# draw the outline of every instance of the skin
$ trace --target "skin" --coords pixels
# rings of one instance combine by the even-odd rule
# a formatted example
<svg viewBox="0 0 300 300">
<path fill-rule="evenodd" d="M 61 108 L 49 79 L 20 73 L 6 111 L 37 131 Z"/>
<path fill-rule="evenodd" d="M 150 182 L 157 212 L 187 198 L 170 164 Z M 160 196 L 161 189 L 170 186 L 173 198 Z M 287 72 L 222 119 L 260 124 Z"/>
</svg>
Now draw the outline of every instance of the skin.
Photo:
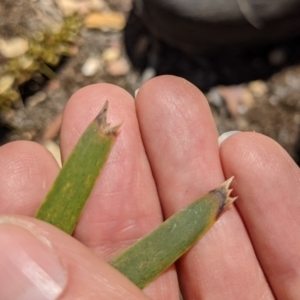
<svg viewBox="0 0 300 300">
<path fill-rule="evenodd" d="M 17 141 L 0 147 L 0 214 L 13 216 L 17 223 L 22 220 L 35 226 L 35 230 L 47 237 L 68 272 L 68 282 L 61 299 L 99 299 L 99 293 L 108 299 L 179 299 L 179 285 L 185 300 L 202 299 L 300 299 L 300 184 L 300 170 L 285 151 L 272 139 L 256 133 L 238 133 L 228 138 L 218 147 L 218 134 L 205 97 L 196 87 L 182 79 L 170 76 L 162 76 L 151 80 L 142 86 L 135 101 L 128 93 L 118 87 L 107 84 L 99 84 L 86 87 L 74 94 L 65 108 L 61 131 L 61 151 L 64 162 L 84 130 L 100 110 L 107 98 L 109 102 L 108 120 L 114 125 L 123 122 L 118 138 L 102 174 L 98 180 L 72 238 L 50 225 L 31 218 L 59 172 L 59 168 L 51 154 L 41 146 L 33 142 Z M 214 188 L 234 174 L 233 195 L 239 197 L 234 206 L 227 210 L 208 233 L 186 254 L 173 266 L 142 292 L 124 277 L 107 264 L 108 260 L 161 223 L 164 217 L 168 217 L 201 195 Z M 72 252 L 67 251 L 71 246 Z"/>
</svg>

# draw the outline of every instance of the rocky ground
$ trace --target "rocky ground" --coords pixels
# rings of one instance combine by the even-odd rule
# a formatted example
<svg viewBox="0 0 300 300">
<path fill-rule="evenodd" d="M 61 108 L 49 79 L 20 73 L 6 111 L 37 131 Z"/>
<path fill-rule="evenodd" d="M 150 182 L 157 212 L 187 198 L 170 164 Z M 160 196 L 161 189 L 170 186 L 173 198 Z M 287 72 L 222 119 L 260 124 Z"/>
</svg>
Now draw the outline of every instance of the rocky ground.
<svg viewBox="0 0 300 300">
<path fill-rule="evenodd" d="M 5 17 L 0 22 L 0 74 L 5 80 L 0 81 L 0 101 L 2 95 L 14 92 L 11 97 L 15 99 L 12 107 L 1 107 L 1 118 L 0 139 L 2 144 L 14 140 L 21 139 L 34 140 L 57 150 L 57 146 L 61 113 L 70 96 L 81 87 L 98 82 L 106 82 L 113 83 L 122 87 L 133 94 L 149 74 L 141 73 L 134 69 L 126 54 L 123 39 L 123 30 L 131 5 L 131 0 L 84 0 L 80 1 L 72 0 L 20 0 L 12 2 L 8 0 L 3 0 L 0 5 L 0 14 Z M 299 133 L 300 123 L 300 66 L 295 65 L 283 68 L 268 79 L 258 79 L 237 85 L 217 86 L 207 91 L 207 97 L 212 109 L 217 126 L 220 133 L 230 130 L 255 131 L 268 135 L 277 141 L 299 162 L 298 154 L 300 147 Z M 76 18 L 74 22 L 79 29 L 80 34 L 74 35 L 67 45 L 67 56 L 56 53 L 60 58 L 59 62 L 53 64 L 49 70 L 42 64 L 25 81 L 15 72 L 5 73 L 5 67 L 12 58 L 16 59 L 27 55 L 26 60 L 28 65 L 28 51 L 32 39 L 49 28 L 53 28 L 54 32 L 58 32 L 64 22 L 65 17 L 74 13 L 78 13 L 83 21 L 82 26 Z M 285 50 L 281 48 L 272 52 L 270 60 L 274 62 L 284 59 Z M 15 39 L 13 47 L 9 44 L 14 36 L 22 39 Z M 19 53 L 11 54 L 12 49 L 18 49 Z"/>
</svg>

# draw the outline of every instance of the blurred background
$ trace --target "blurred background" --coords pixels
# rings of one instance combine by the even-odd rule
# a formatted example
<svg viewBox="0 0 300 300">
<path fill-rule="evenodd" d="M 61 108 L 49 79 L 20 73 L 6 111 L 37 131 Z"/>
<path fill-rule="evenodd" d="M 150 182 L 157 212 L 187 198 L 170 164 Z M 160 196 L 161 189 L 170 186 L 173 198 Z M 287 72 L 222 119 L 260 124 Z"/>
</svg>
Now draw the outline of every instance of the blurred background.
<svg viewBox="0 0 300 300">
<path fill-rule="evenodd" d="M 200 88 L 207 95 L 219 133 L 230 130 L 255 131 L 268 135 L 282 145 L 299 165 L 300 159 L 300 1 L 294 0 L 184 0 L 0 0 L 0 144 L 19 139 L 36 141 L 44 145 L 59 159 L 59 134 L 62 112 L 70 96 L 81 87 L 98 82 L 108 82 L 118 85 L 132 94 L 146 81 L 161 74 L 174 74 L 185 78 Z"/>
</svg>

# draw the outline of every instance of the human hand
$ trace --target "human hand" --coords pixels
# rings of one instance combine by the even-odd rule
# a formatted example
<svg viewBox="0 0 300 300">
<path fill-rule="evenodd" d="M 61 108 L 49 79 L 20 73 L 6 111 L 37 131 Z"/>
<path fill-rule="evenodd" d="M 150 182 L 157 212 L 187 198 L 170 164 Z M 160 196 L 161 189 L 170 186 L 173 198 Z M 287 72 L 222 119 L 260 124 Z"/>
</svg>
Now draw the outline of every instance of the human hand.
<svg viewBox="0 0 300 300">
<path fill-rule="evenodd" d="M 44 222 L 31 218 L 59 172 L 59 168 L 51 155 L 41 146 L 35 143 L 20 141 L 4 145 L 0 149 L 0 281 L 0 299 L 40 299 L 150 299 L 179 299 L 179 286 L 185 300 L 198 299 L 300 299 L 300 217 L 300 175 L 299 168 L 279 145 L 267 137 L 254 133 L 238 133 L 225 140 L 219 148 L 217 141 L 218 135 L 207 102 L 201 92 L 185 80 L 169 76 L 152 79 L 139 90 L 136 101 L 127 93 L 118 87 L 106 84 L 93 85 L 80 90 L 69 101 L 64 113 L 61 134 L 61 145 L 62 157 L 64 162 L 84 130 L 100 110 L 105 101 L 109 100 L 108 120 L 114 125 L 124 122 L 111 154 L 83 212 L 74 234 L 75 239 Z M 234 207 L 225 212 L 209 232 L 186 254 L 173 266 L 142 292 L 123 276 L 105 262 L 156 227 L 166 218 L 233 175 L 233 194 L 239 196 Z"/>
</svg>

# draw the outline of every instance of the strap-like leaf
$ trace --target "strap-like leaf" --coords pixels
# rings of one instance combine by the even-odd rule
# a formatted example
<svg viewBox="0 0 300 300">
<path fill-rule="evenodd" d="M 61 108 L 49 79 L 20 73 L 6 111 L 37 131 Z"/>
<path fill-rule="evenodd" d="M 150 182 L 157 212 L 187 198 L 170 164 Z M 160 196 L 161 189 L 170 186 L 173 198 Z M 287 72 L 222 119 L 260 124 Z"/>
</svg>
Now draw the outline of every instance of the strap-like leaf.
<svg viewBox="0 0 300 300">
<path fill-rule="evenodd" d="M 106 120 L 108 105 L 107 101 L 103 108 L 97 117 L 88 127 L 76 145 L 65 164 L 63 166 L 51 189 L 37 212 L 35 217 L 51 224 L 70 234 L 72 233 L 88 198 L 99 175 L 108 157 L 116 138 L 118 127 L 111 128 Z"/>
</svg>

